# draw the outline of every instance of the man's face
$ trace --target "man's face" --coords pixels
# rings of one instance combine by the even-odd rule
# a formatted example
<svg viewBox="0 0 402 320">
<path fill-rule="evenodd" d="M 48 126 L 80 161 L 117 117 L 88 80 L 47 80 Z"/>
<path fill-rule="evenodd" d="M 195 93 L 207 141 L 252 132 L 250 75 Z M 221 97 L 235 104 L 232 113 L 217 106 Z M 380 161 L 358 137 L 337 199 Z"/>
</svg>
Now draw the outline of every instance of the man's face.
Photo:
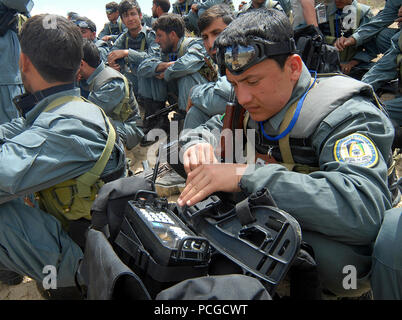
<svg viewBox="0 0 402 320">
<path fill-rule="evenodd" d="M 80 28 L 82 36 L 85 39 L 94 40 L 96 36 L 96 32 L 94 32 L 87 28 Z"/>
<path fill-rule="evenodd" d="M 117 20 L 119 16 L 119 12 L 117 11 L 110 13 L 107 12 L 107 14 L 106 12 L 108 20 L 111 22 L 117 21 Z"/>
<path fill-rule="evenodd" d="M 254 0 L 252 1 L 254 6 L 255 7 L 259 7 L 265 3 L 265 0 Z"/>
<path fill-rule="evenodd" d="M 139 15 L 139 14 L 136 8 L 133 8 L 122 14 L 122 20 L 124 24 L 125 24 L 129 31 L 133 31 L 137 30 L 141 28 L 141 23 L 142 15 Z"/>
<path fill-rule="evenodd" d="M 233 85 L 238 101 L 249 113 L 251 118 L 255 121 L 264 121 L 270 118 L 279 112 L 286 104 L 289 100 L 293 90 L 295 77 L 291 73 L 291 69 L 288 65 L 289 57 L 283 70 L 279 66 L 273 59 L 267 59 L 253 66 L 239 75 L 233 75 L 227 69 L 226 73 L 228 81 Z"/>
<path fill-rule="evenodd" d="M 173 32 L 172 32 L 169 34 L 159 29 L 156 31 L 156 35 L 155 42 L 159 44 L 162 51 L 162 52 L 167 53 L 172 53 L 175 46 L 175 43 L 173 39 Z"/>
<path fill-rule="evenodd" d="M 158 7 L 155 2 L 153 2 L 152 11 L 152 17 L 154 18 L 158 18 Z"/>
<path fill-rule="evenodd" d="M 201 36 L 203 40 L 204 45 L 210 57 L 215 61 L 216 61 L 216 49 L 213 48 L 214 42 L 217 37 L 227 26 L 224 22 L 222 18 L 217 18 L 219 19 L 214 20 L 210 25 L 201 32 Z"/>
<path fill-rule="evenodd" d="M 335 0 L 335 4 L 338 9 L 342 9 L 346 6 L 351 5 L 352 1 L 353 0 Z"/>
</svg>

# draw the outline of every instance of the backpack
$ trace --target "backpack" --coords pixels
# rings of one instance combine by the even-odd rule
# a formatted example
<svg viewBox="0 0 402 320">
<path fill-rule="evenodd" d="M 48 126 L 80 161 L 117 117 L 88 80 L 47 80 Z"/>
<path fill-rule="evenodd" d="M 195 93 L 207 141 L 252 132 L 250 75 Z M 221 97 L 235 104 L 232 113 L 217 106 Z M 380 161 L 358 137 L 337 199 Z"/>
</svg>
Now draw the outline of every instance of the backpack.
<svg viewBox="0 0 402 320">
<path fill-rule="evenodd" d="M 296 42 L 296 46 L 299 54 L 307 67 L 311 71 L 315 71 L 318 73 L 329 73 L 340 72 L 340 60 L 339 53 L 334 46 L 327 45 L 325 42 L 324 37 L 318 28 L 313 25 L 309 25 L 296 31 L 295 30 L 294 38 Z"/>
</svg>

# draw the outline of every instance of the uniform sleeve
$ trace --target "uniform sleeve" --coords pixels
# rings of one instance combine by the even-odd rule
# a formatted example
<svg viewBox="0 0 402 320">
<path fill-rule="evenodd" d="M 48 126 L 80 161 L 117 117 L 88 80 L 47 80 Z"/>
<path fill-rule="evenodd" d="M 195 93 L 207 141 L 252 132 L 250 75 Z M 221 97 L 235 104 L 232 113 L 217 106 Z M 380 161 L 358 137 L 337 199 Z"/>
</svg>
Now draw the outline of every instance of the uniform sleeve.
<svg viewBox="0 0 402 320">
<path fill-rule="evenodd" d="M 218 146 L 220 141 L 220 133 L 223 127 L 222 119 L 222 115 L 216 115 L 200 126 L 194 129 L 184 129 L 180 134 L 179 144 L 180 144 L 182 152 L 184 152 L 189 148 L 194 145 L 201 143 L 208 143 L 212 145 L 215 150 Z"/>
<path fill-rule="evenodd" d="M 52 117 L 45 120 L 39 118 L 31 128 L 3 141 L 0 151 L 0 204 L 15 198 L 30 193 L 42 190 L 56 184 L 78 176 L 89 170 L 101 155 L 105 145 L 105 138 L 99 133 L 82 125 L 81 121 L 53 114 L 46 117 Z"/>
<path fill-rule="evenodd" d="M 157 55 L 158 55 L 159 51 L 159 46 L 155 41 L 155 33 L 153 32 L 148 32 L 146 38 L 147 36 L 147 40 L 148 48 L 146 51 L 139 51 L 131 49 L 129 49 L 128 60 L 129 63 L 133 65 L 137 68 L 144 59 Z"/>
<path fill-rule="evenodd" d="M 202 44 L 197 42 L 197 43 L 193 44 L 188 48 L 186 53 L 176 61 L 173 65 L 166 69 L 165 74 L 165 80 L 168 81 L 184 77 L 185 76 L 199 71 L 205 63 L 204 57 L 207 55 L 204 48 Z"/>
<path fill-rule="evenodd" d="M 367 39 L 374 36 L 379 33 L 382 29 L 387 27 L 393 23 L 398 16 L 398 11 L 401 5 L 401 0 L 387 0 L 385 3 L 384 9 L 366 23 L 358 28 L 352 36 L 355 38 L 357 46 L 361 46 Z"/>
<path fill-rule="evenodd" d="M 117 105 L 121 102 L 125 95 L 125 85 L 123 79 L 114 79 L 101 87 L 98 91 L 94 91 L 90 92 L 88 99 L 90 101 L 102 108 L 108 116 L 112 116 L 113 112 Z"/>
<path fill-rule="evenodd" d="M 370 244 L 374 241 L 382 221 L 384 211 L 391 208 L 391 199 L 387 184 L 387 162 L 389 158 L 393 136 L 393 130 L 390 121 L 370 103 L 358 97 L 350 100 L 326 117 L 320 125 L 313 136 L 313 145 L 319 159 L 320 170 L 310 174 L 304 174 L 290 171 L 278 164 L 249 166 L 241 181 L 241 188 L 248 193 L 252 193 L 264 187 L 270 191 L 279 208 L 288 212 L 298 220 L 303 229 L 324 234 L 341 242 L 356 245 Z M 371 168 L 364 165 L 352 164 L 347 161 L 341 161 L 335 158 L 336 148 L 342 145 L 343 139 L 356 132 L 372 140 L 371 148 L 377 151 L 377 163 Z"/>
<path fill-rule="evenodd" d="M 220 113 L 224 113 L 226 109 L 226 105 L 230 98 L 230 95 L 232 88 L 231 84 L 227 81 L 226 76 L 218 78 L 217 82 L 211 82 L 204 84 L 198 85 L 193 87 L 191 93 L 191 100 L 194 106 L 198 107 L 200 109 L 205 113 L 211 116 Z"/>
<path fill-rule="evenodd" d="M 138 67 L 137 72 L 142 77 L 147 78 L 151 78 L 155 77 L 158 73 L 154 72 L 160 63 L 162 63 L 160 56 L 154 56 L 143 60 Z"/>
<path fill-rule="evenodd" d="M 397 69 L 397 57 L 401 52 L 398 45 L 398 40 L 400 35 L 400 31 L 391 38 L 391 47 L 385 54 L 382 58 L 378 60 L 372 68 L 363 76 L 362 81 L 371 85 L 376 90 L 385 82 L 398 78 Z"/>
<path fill-rule="evenodd" d="M 101 31 L 98 36 L 99 39 L 102 39 L 104 36 L 109 35 L 109 29 L 108 24 L 105 24 L 103 29 Z"/>
</svg>

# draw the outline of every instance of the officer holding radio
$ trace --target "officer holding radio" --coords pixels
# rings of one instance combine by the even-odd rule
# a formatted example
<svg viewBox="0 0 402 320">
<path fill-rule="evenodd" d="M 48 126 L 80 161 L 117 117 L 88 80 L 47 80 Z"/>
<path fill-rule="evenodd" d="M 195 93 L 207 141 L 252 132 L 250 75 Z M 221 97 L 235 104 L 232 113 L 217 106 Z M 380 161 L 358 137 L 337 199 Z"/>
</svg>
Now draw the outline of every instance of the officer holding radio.
<svg viewBox="0 0 402 320">
<path fill-rule="evenodd" d="M 178 201 L 179 206 L 192 206 L 217 191 L 233 193 L 242 192 L 249 195 L 263 188 L 268 189 L 279 208 L 287 212 L 297 219 L 302 228 L 303 240 L 313 247 L 319 275 L 326 293 L 338 296 L 360 296 L 370 289 L 369 276 L 371 265 L 372 244 L 377 236 L 385 211 L 391 208 L 391 195 L 387 186 L 387 168 L 394 134 L 391 122 L 377 104 L 371 87 L 361 82 L 341 76 L 323 77 L 312 76 L 296 53 L 292 27 L 284 14 L 274 10 L 258 10 L 243 15 L 231 23 L 219 36 L 216 41 L 218 63 L 234 88 L 238 102 L 245 112 L 239 128 L 243 132 L 253 129 L 254 147 L 252 139 L 247 140 L 256 155 L 248 155 L 255 163 L 220 163 L 217 151 L 221 137 L 215 133 L 223 128 L 223 123 L 227 122 L 224 116 L 215 116 L 202 126 L 183 134 L 180 139 L 184 167 L 187 173 L 187 184 Z M 343 271 L 346 266 L 352 266 L 356 272 L 356 287 L 351 288 L 344 285 L 345 275 Z"/>
</svg>

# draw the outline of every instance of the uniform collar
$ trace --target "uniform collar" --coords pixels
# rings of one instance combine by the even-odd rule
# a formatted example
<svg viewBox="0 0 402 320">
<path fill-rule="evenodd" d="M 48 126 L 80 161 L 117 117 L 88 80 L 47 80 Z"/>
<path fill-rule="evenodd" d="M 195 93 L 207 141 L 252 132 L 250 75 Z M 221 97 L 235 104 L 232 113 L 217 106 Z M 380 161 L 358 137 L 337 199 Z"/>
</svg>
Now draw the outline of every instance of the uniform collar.
<svg viewBox="0 0 402 320">
<path fill-rule="evenodd" d="M 76 87 L 73 83 L 70 84 L 53 87 L 43 91 L 35 93 L 31 95 L 27 95 L 24 99 L 32 99 L 32 103 L 29 109 L 26 105 L 26 111 L 22 114 L 25 118 L 28 123 L 32 123 L 47 106 L 53 101 L 57 99 L 62 96 L 76 96 L 80 97 L 80 89 Z"/>
<path fill-rule="evenodd" d="M 127 31 L 127 35 L 129 38 L 136 39 L 142 34 L 144 35 L 142 36 L 146 36 L 146 33 L 148 29 L 146 26 L 142 26 L 141 30 L 139 32 L 135 38 L 132 37 L 128 29 Z"/>
<path fill-rule="evenodd" d="M 105 65 L 104 62 L 101 62 L 100 64 L 91 75 L 86 81 L 88 85 L 90 85 L 96 77 L 99 74 L 105 69 Z"/>
</svg>

